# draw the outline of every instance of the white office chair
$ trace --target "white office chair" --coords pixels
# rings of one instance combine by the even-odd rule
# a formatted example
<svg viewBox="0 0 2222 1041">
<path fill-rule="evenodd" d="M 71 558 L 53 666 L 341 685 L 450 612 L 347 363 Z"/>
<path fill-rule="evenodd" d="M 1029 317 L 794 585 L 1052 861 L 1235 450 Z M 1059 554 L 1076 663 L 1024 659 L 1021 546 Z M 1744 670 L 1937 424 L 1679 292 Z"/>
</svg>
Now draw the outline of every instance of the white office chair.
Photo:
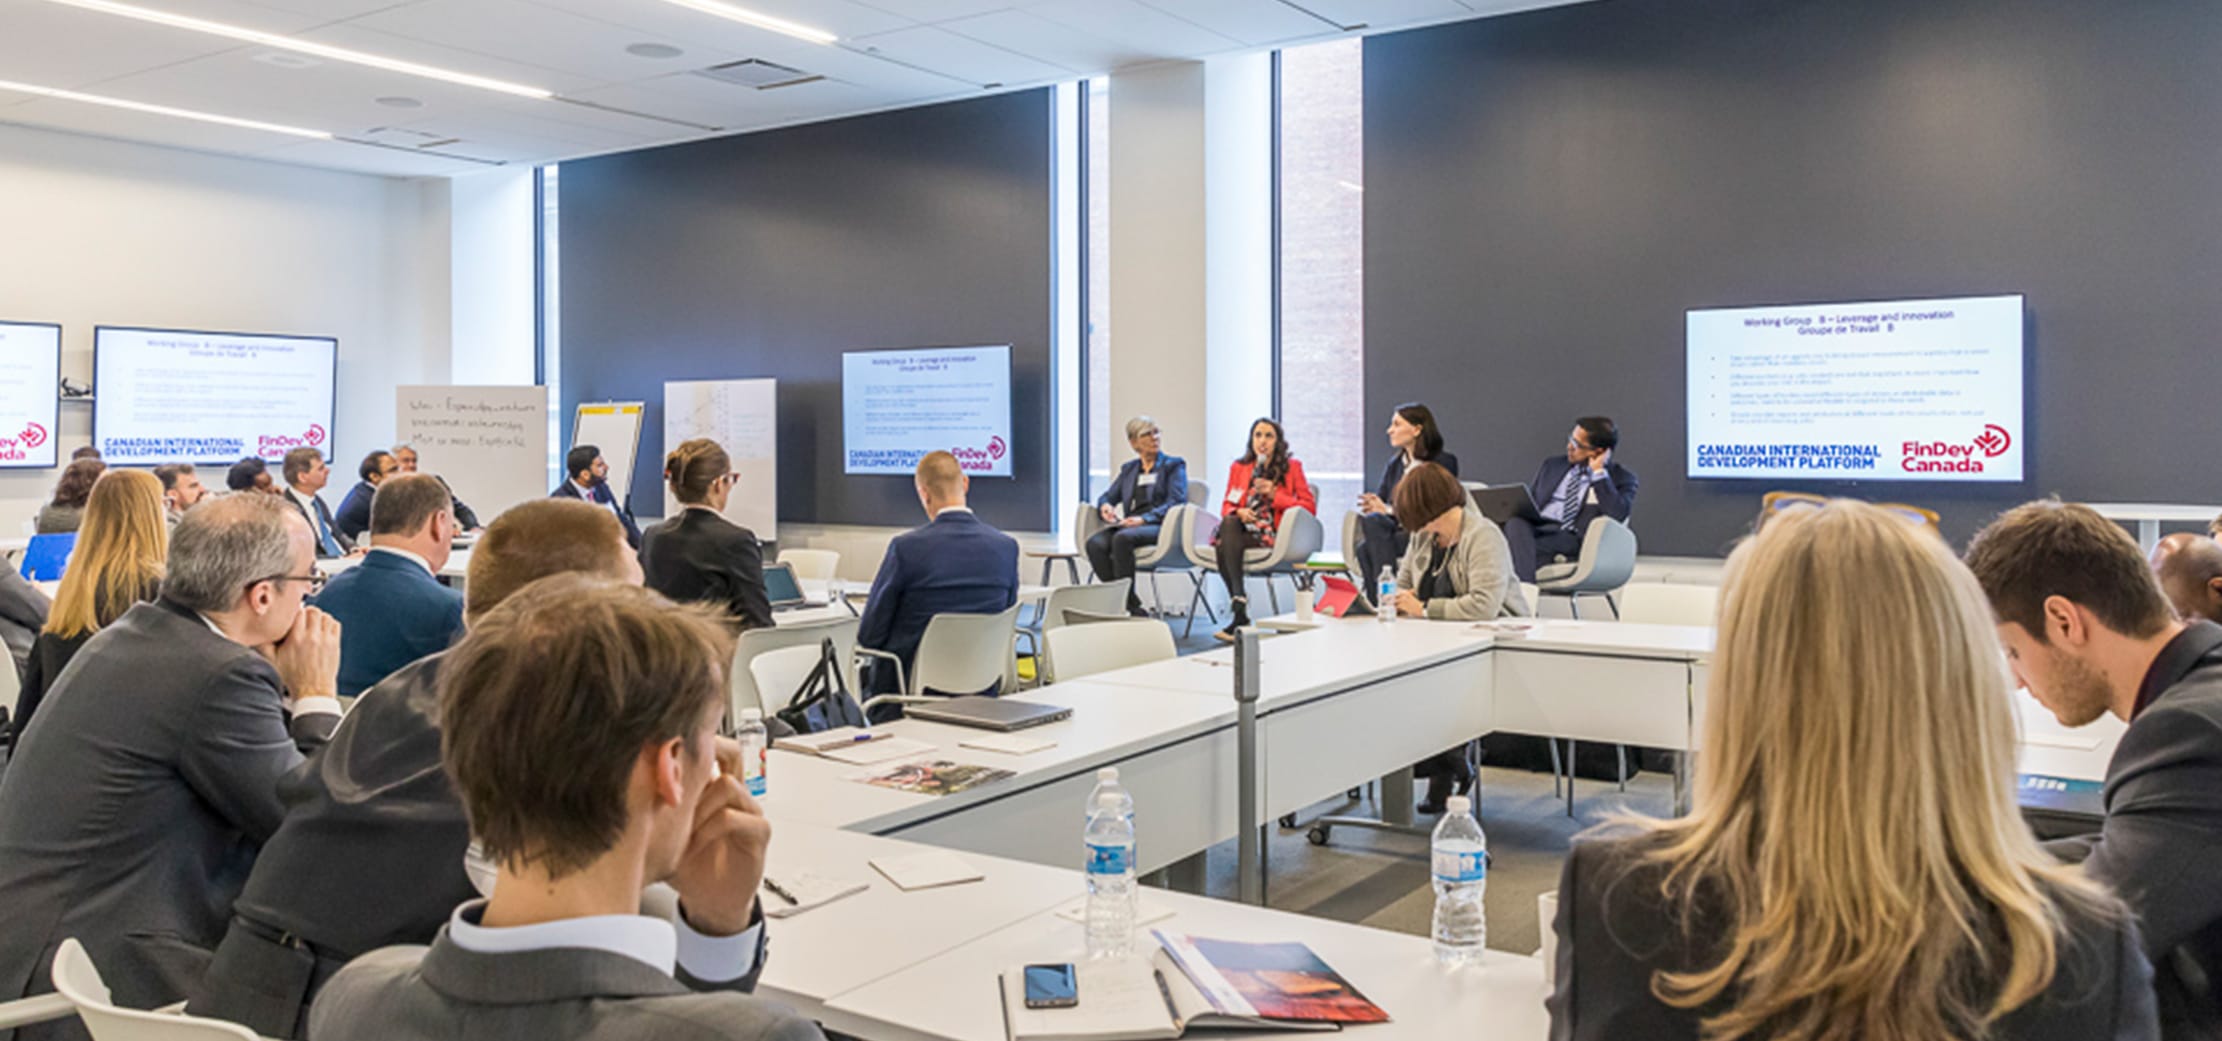
<svg viewBox="0 0 2222 1041">
<path fill-rule="evenodd" d="M 1626 622 L 1696 626 L 1713 625 L 1720 587 L 1709 585 L 1655 582 L 1632 582 L 1625 586 L 1618 598 L 1619 620 Z"/>
<path fill-rule="evenodd" d="M 800 676 L 786 686 L 767 686 L 758 679 L 752 664 L 757 657 L 794 648 L 808 648 L 814 655 L 821 652 L 823 640 L 832 639 L 845 672 L 843 679 L 853 694 L 861 689 L 856 665 L 858 620 L 851 618 L 801 625 L 787 625 L 743 631 L 736 643 L 733 659 L 728 671 L 729 719 L 737 722 L 743 709 L 756 706 L 768 717 L 784 706 L 800 684 Z"/>
<path fill-rule="evenodd" d="M 1169 572 L 1185 574 L 1195 581 L 1195 591 L 1189 606 L 1188 628 L 1192 629 L 1195 610 L 1200 604 L 1215 623 L 1216 617 L 1203 593 L 1202 575 L 1215 565 L 1208 542 L 1199 550 L 1196 546 L 1195 529 L 1201 525 L 1214 523 L 1201 507 L 1192 502 L 1174 507 L 1168 514 L 1161 528 L 1159 541 L 1148 554 L 1137 554 L 1137 575 L 1147 573 L 1150 578 L 1152 601 L 1161 620 L 1165 615 L 1165 603 L 1158 580 L 1161 573 Z M 1191 482 L 1192 491 L 1199 486 L 1199 482 Z"/>
<path fill-rule="evenodd" d="M 1292 597 L 1301 596 L 1301 589 L 1295 577 L 1297 570 L 1322 548 L 1324 537 L 1323 527 L 1316 516 L 1301 506 L 1284 511 L 1276 532 L 1274 545 L 1268 549 L 1252 549 L 1245 554 L 1245 571 L 1247 576 L 1260 578 L 1265 581 L 1272 613 L 1279 614 L 1277 590 L 1273 582 L 1274 575 L 1288 576 L 1292 587 Z M 1239 592 L 1230 590 L 1230 596 Z"/>
<path fill-rule="evenodd" d="M 76 1016 L 76 1007 L 64 995 L 52 993 L 0 1003 L 0 1030 L 12 1030 L 18 1027 Z"/>
<path fill-rule="evenodd" d="M 111 993 L 82 946 L 73 938 L 64 940 L 53 962 L 52 981 L 57 991 L 74 1007 L 95 1041 L 259 1041 L 258 1035 L 247 1027 L 233 1023 L 169 1012 L 126 1009 L 113 1004 Z"/>
<path fill-rule="evenodd" d="M 912 696 L 925 696 L 929 690 L 947 693 L 969 693 L 993 687 L 998 695 L 1017 690 L 1015 654 L 1017 606 L 996 614 L 938 614 L 929 623 L 918 648 L 908 680 L 907 692 Z"/>
<path fill-rule="evenodd" d="M 1361 534 L 1361 512 L 1351 509 L 1344 514 L 1341 532 L 1341 551 L 1344 564 L 1344 573 L 1363 589 L 1373 577 L 1360 574 L 1357 550 Z"/>
<path fill-rule="evenodd" d="M 800 581 L 829 581 L 837 577 L 840 555 L 837 551 L 799 548 L 782 550 L 778 556 L 778 562 L 789 564 Z"/>
<path fill-rule="evenodd" d="M 1155 620 L 1132 619 L 1061 627 L 1045 634 L 1045 656 L 1052 674 L 1060 682 L 1107 671 L 1177 657 L 1177 649 L 1167 626 Z"/>
<path fill-rule="evenodd" d="M 1584 595 L 1603 595 L 1618 618 L 1619 610 L 1614 594 L 1632 578 L 1637 556 L 1637 539 L 1627 526 L 1609 517 L 1598 517 L 1588 528 L 1578 557 L 1575 561 L 1538 567 L 1536 583 L 1540 596 L 1566 597 L 1572 617 L 1579 618 L 1578 598 Z"/>
<path fill-rule="evenodd" d="M 800 689 L 803 682 L 822 661 L 822 648 L 817 645 L 795 645 L 762 651 L 749 659 L 747 669 L 758 691 L 774 692 L 771 699 L 779 704 L 761 706 L 767 718 L 786 705 L 787 698 Z"/>
<path fill-rule="evenodd" d="M 1118 581 L 1053 587 L 1041 602 L 1031 625 L 1020 627 L 1017 634 L 1027 640 L 1028 652 L 1039 659 L 1043 651 L 1043 634 L 1065 624 L 1064 613 L 1073 609 L 1103 614 L 1117 613 L 1123 616 L 1131 580 L 1123 579 Z M 1037 660 L 1036 684 L 1048 682 L 1048 673 L 1042 662 Z"/>
</svg>

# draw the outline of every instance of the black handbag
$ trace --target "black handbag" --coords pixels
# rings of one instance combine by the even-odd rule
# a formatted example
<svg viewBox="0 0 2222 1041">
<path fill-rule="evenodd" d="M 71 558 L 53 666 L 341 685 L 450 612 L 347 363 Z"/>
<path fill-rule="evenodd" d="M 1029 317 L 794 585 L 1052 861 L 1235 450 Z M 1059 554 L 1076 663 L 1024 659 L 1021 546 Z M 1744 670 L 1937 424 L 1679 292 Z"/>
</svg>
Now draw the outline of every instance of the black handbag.
<svg viewBox="0 0 2222 1041">
<path fill-rule="evenodd" d="M 847 726 L 866 726 L 864 711 L 846 686 L 839 653 L 831 638 L 822 641 L 820 661 L 805 678 L 786 706 L 775 712 L 777 719 L 802 734 L 816 733 Z"/>
</svg>

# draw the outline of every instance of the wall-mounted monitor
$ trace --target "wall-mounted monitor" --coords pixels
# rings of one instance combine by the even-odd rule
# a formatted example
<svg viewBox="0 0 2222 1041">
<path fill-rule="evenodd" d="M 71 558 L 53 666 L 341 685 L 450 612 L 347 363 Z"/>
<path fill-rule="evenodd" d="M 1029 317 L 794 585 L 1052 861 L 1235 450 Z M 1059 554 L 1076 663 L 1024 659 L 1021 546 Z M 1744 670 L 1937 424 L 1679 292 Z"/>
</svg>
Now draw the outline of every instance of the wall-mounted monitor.
<svg viewBox="0 0 2222 1041">
<path fill-rule="evenodd" d="M 951 451 L 969 476 L 1012 477 L 1011 368 L 1009 345 L 844 352 L 842 378 L 844 469 L 847 474 L 911 475 L 922 456 L 937 450 Z"/>
<path fill-rule="evenodd" d="M 2024 479 L 2024 298 L 2019 295 L 1695 310 L 1687 312 L 1687 475 L 1692 478 L 1793 480 L 1948 481 L 2015 482 Z"/>
<path fill-rule="evenodd" d="M 171 462 L 228 463 L 252 455 L 276 462 L 292 447 L 315 447 L 330 453 L 338 344 L 336 338 L 210 332 L 102 326 L 95 330 L 94 387 L 94 442 L 110 465 L 148 466 Z"/>
<path fill-rule="evenodd" d="M 58 393 L 62 327 L 53 323 L 0 322 L 0 468 L 51 468 L 57 465 Z"/>
</svg>

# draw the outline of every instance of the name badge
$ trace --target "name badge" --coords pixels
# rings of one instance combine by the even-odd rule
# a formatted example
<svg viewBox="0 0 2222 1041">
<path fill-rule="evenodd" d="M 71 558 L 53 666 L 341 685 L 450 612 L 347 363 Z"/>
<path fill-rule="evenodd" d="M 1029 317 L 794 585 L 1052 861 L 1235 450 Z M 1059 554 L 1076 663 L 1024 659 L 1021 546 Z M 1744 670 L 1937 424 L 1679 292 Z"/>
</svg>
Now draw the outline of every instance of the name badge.
<svg viewBox="0 0 2222 1041">
<path fill-rule="evenodd" d="M 1592 489 L 1587 494 L 1586 499 L 1586 503 L 1590 505 L 1594 505 L 1598 503 L 1598 497 L 1596 492 Z"/>
<path fill-rule="evenodd" d="M 1141 474 L 1137 482 L 1139 486 L 1149 486 L 1154 485 L 1157 476 L 1154 472 Z"/>
</svg>

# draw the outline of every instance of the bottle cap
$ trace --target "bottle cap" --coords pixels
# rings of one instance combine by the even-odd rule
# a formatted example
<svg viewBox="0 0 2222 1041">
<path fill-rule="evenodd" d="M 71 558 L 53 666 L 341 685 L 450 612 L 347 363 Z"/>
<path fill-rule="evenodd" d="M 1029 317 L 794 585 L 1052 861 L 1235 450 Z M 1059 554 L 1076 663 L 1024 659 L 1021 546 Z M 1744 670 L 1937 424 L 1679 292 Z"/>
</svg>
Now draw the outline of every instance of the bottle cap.
<svg viewBox="0 0 2222 1041">
<path fill-rule="evenodd" d="M 1116 782 L 1119 778 L 1119 771 L 1117 767 L 1103 767 L 1098 770 L 1096 776 L 1099 784 Z"/>
<path fill-rule="evenodd" d="M 760 722 L 764 716 L 761 708 L 751 707 L 742 709 L 742 718 L 744 722 Z"/>
<path fill-rule="evenodd" d="M 1446 802 L 1446 810 L 1447 814 L 1464 815 L 1471 814 L 1471 799 L 1466 796 L 1450 796 Z"/>
</svg>

